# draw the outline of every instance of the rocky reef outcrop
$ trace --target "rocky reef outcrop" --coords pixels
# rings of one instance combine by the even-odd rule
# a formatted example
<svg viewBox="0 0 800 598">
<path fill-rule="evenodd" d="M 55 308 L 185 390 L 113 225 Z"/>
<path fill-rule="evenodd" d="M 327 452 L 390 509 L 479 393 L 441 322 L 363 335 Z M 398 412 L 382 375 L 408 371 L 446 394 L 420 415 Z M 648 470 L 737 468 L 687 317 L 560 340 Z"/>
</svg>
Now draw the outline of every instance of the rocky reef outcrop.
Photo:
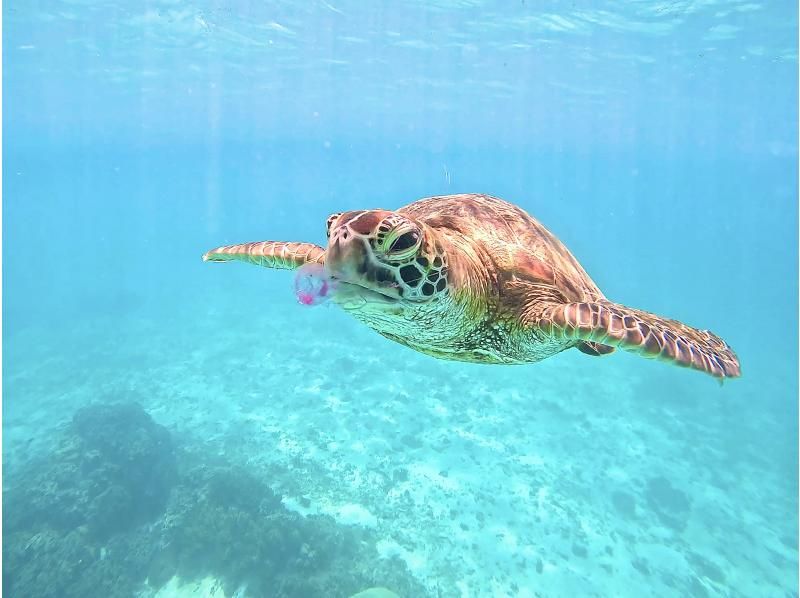
<svg viewBox="0 0 800 598">
<path fill-rule="evenodd" d="M 176 447 L 169 432 L 136 404 L 91 405 L 78 411 L 64 430 L 58 449 L 8 481 L 4 489 L 3 590 L 6 595 L 48 598 L 99 595 L 115 598 L 151 593 L 175 576 L 195 580 L 211 575 L 221 580 L 226 595 L 280 597 L 349 596 L 371 586 L 388 586 L 401 596 L 425 596 L 425 590 L 409 575 L 403 562 L 377 558 L 373 541 L 364 530 L 342 526 L 326 515 L 304 517 L 286 509 L 263 474 L 213 457 L 204 460 L 201 447 Z"/>
</svg>

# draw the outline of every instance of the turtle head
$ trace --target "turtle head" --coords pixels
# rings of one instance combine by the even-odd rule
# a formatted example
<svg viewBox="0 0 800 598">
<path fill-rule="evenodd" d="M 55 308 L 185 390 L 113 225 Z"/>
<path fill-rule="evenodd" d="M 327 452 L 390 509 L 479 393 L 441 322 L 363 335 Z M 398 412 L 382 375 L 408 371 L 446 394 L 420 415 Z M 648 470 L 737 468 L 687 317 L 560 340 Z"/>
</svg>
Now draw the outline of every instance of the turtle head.
<svg viewBox="0 0 800 598">
<path fill-rule="evenodd" d="M 443 249 L 425 225 L 397 212 L 382 210 L 340 212 L 332 215 L 327 220 L 328 245 L 325 259 L 326 269 L 338 282 L 337 302 L 346 309 L 371 309 L 384 310 L 388 307 L 422 307 L 443 297 L 447 292 L 447 263 Z"/>
</svg>

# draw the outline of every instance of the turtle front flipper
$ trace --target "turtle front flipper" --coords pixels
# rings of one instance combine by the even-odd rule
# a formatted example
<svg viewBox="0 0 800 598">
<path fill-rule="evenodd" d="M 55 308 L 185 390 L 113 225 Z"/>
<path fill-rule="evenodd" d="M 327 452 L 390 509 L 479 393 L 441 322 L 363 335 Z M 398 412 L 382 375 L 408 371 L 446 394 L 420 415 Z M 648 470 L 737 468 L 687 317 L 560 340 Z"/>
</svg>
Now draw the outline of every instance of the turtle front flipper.
<svg viewBox="0 0 800 598">
<path fill-rule="evenodd" d="M 550 304 L 543 310 L 533 323 L 544 332 L 556 338 L 573 339 L 617 347 L 640 355 L 647 358 L 657 358 L 705 372 L 720 379 L 741 376 L 738 358 L 730 347 L 721 339 L 709 331 L 696 329 L 677 321 L 659 317 L 653 314 L 606 301 Z"/>
<path fill-rule="evenodd" d="M 325 249 L 312 243 L 263 241 L 219 247 L 209 251 L 203 255 L 203 261 L 219 262 L 240 261 L 269 268 L 282 269 L 295 269 L 308 263 L 315 263 L 324 264 Z"/>
</svg>

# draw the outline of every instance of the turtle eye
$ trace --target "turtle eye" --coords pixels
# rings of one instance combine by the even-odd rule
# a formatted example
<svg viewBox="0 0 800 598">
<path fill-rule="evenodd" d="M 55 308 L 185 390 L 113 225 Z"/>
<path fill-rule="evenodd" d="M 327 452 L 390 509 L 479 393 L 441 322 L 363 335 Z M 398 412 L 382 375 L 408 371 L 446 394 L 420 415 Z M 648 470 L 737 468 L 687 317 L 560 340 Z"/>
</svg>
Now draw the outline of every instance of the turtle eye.
<svg viewBox="0 0 800 598">
<path fill-rule="evenodd" d="M 341 216 L 341 213 L 334 213 L 329 216 L 326 223 L 326 235 L 329 239 L 330 235 L 331 229 L 336 220 Z"/>
<path fill-rule="evenodd" d="M 420 238 L 420 234 L 416 231 L 410 231 L 402 234 L 393 240 L 389 246 L 388 253 L 395 257 L 414 252 L 419 244 Z"/>
</svg>

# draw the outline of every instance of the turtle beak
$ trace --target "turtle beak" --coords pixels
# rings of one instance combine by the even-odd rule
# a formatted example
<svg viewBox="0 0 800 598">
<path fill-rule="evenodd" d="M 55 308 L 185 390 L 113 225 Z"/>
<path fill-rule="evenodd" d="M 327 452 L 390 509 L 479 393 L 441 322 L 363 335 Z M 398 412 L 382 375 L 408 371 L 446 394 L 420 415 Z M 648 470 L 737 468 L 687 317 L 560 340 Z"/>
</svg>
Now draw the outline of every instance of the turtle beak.
<svg viewBox="0 0 800 598">
<path fill-rule="evenodd" d="M 326 252 L 326 269 L 336 282 L 337 286 L 337 291 L 334 297 L 339 305 L 362 307 L 365 303 L 374 304 L 394 304 L 397 300 L 396 292 L 387 288 L 383 288 L 370 279 L 374 278 L 369 263 L 369 250 L 364 239 L 360 237 L 352 237 L 344 240 L 332 237 Z"/>
<path fill-rule="evenodd" d="M 343 241 L 339 237 L 331 240 L 326 252 L 326 267 L 331 275 L 337 279 L 347 282 L 360 280 L 363 275 L 366 258 L 366 253 L 363 240 L 359 238 L 353 238 Z"/>
</svg>

